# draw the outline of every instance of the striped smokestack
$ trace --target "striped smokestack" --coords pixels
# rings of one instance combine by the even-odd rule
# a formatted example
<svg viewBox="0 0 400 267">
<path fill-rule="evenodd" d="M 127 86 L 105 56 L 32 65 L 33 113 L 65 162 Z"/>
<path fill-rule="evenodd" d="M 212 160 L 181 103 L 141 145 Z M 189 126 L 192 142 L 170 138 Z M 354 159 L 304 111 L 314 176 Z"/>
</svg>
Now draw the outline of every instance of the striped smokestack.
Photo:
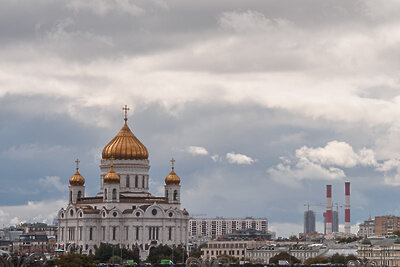
<svg viewBox="0 0 400 267">
<path fill-rule="evenodd" d="M 327 185 L 327 194 L 326 213 L 326 234 L 331 234 L 332 232 L 332 185 Z"/>
<path fill-rule="evenodd" d="M 350 211 L 350 182 L 345 182 L 345 234 L 350 234 L 351 232 L 351 228 Z"/>
</svg>

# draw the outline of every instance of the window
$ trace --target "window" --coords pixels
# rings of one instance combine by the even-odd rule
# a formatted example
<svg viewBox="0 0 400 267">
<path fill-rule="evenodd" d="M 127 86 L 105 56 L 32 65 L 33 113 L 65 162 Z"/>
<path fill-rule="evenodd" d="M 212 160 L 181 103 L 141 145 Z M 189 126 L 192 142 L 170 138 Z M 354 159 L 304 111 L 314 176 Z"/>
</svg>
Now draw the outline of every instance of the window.
<svg viewBox="0 0 400 267">
<path fill-rule="evenodd" d="M 72 191 L 70 191 L 70 202 L 72 202 Z"/>
<path fill-rule="evenodd" d="M 177 190 L 174 190 L 173 200 L 175 200 L 176 202 L 178 194 Z"/>
<path fill-rule="evenodd" d="M 136 174 L 135 179 L 135 188 L 139 187 L 138 186 L 138 177 Z"/>
<path fill-rule="evenodd" d="M 157 215 L 157 211 L 158 210 L 154 209 L 153 208 L 152 213 L 154 216 Z"/>
<path fill-rule="evenodd" d="M 142 179 L 142 187 L 145 188 L 145 177 L 143 174 Z"/>
<path fill-rule="evenodd" d="M 82 240 L 82 227 L 79 227 L 79 240 Z"/>
<path fill-rule="evenodd" d="M 64 239 L 64 228 L 61 228 L 61 241 L 65 240 Z"/>
<path fill-rule="evenodd" d="M 89 240 L 93 240 L 93 229 L 91 226 L 89 229 Z"/>
<path fill-rule="evenodd" d="M 126 187 L 130 187 L 130 178 L 128 174 L 126 177 Z"/>
<path fill-rule="evenodd" d="M 126 225 L 125 230 L 126 234 L 125 239 L 128 240 L 129 238 L 129 227 L 127 226 Z"/>
<path fill-rule="evenodd" d="M 166 200 L 168 200 L 169 196 L 168 195 L 169 191 L 167 189 L 166 194 Z"/>
<path fill-rule="evenodd" d="M 115 200 L 117 199 L 117 190 L 114 188 L 112 192 L 112 199 Z"/>
<path fill-rule="evenodd" d="M 82 192 L 80 191 L 78 191 L 77 200 L 80 200 L 81 198 Z"/>
<path fill-rule="evenodd" d="M 106 229 L 103 225 L 102 230 L 102 239 L 105 240 L 105 229 Z"/>
<path fill-rule="evenodd" d="M 172 240 L 172 227 L 168 227 L 168 240 Z"/>
<path fill-rule="evenodd" d="M 136 240 L 139 240 L 139 227 L 136 227 Z"/>
<path fill-rule="evenodd" d="M 116 240 L 116 227 L 114 227 L 116 226 L 112 227 L 112 240 Z"/>
<path fill-rule="evenodd" d="M 104 199 L 107 200 L 107 189 L 105 189 L 104 194 Z"/>
</svg>

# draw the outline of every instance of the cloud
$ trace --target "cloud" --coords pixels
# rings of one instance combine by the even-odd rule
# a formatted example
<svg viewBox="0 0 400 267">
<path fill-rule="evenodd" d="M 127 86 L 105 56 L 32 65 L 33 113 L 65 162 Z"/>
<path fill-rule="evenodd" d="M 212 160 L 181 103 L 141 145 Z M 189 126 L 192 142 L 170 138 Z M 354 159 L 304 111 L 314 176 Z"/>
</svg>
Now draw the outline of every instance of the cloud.
<svg viewBox="0 0 400 267">
<path fill-rule="evenodd" d="M 63 146 L 59 145 L 55 145 L 51 146 L 52 145 L 26 144 L 19 144 L 15 146 L 12 146 L 6 150 L 2 151 L 0 154 L 1 157 L 11 159 L 32 159 L 39 156 L 55 154 L 56 153 L 62 153 L 66 152 L 70 150 L 70 148 Z"/>
<path fill-rule="evenodd" d="M 227 159 L 229 163 L 233 164 L 244 165 L 242 164 L 249 165 L 250 165 L 256 161 L 250 157 L 243 154 L 236 153 L 232 152 L 226 154 L 226 159 Z"/>
<path fill-rule="evenodd" d="M 131 0 L 72 0 L 68 2 L 67 7 L 68 7 L 75 11 L 86 10 L 90 11 L 98 15 L 105 15 L 111 12 L 127 13 L 127 14 L 135 16 L 144 14 L 145 10 L 137 5 Z"/>
<path fill-rule="evenodd" d="M 215 154 L 211 156 L 211 159 L 215 162 L 217 162 L 221 160 L 221 157 L 217 154 Z"/>
<path fill-rule="evenodd" d="M 0 217 L 0 224 L 11 225 L 15 224 L 17 222 L 24 222 L 22 221 L 31 222 L 43 222 L 47 223 L 52 224 L 54 219 L 57 213 L 61 208 L 66 206 L 66 200 L 43 199 L 45 200 L 35 202 L 33 201 L 28 201 L 25 205 L 9 206 L 0 206 L 0 214 L 3 214 Z"/>
<path fill-rule="evenodd" d="M 67 184 L 63 184 L 61 181 L 60 177 L 56 176 L 47 176 L 43 178 L 39 178 L 39 182 L 40 186 L 46 187 L 52 189 L 56 188 L 55 189 L 61 192 L 65 192 L 67 190 L 68 186 Z"/>
<path fill-rule="evenodd" d="M 332 165 L 341 167 L 350 168 L 357 166 L 355 165 L 372 166 L 376 166 L 377 164 L 374 153 L 371 149 L 362 148 L 358 153 L 354 152 L 353 148 L 349 144 L 345 142 L 340 142 L 335 140 L 327 143 L 326 147 L 311 148 L 304 146 L 296 151 L 296 157 L 302 160 L 312 162 L 318 164 L 331 166 Z"/>
<path fill-rule="evenodd" d="M 186 149 L 187 152 L 193 155 L 207 155 L 209 154 L 206 148 L 198 146 L 188 146 Z"/>
</svg>

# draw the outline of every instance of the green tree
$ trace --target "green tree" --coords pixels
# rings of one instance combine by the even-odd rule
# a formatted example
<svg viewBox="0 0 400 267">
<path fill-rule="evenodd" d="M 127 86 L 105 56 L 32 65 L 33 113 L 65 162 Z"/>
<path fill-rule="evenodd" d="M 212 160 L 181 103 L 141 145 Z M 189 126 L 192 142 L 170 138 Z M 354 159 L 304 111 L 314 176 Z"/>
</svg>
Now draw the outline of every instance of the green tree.
<svg viewBox="0 0 400 267">
<path fill-rule="evenodd" d="M 305 264 L 307 265 L 318 264 L 322 263 L 324 264 L 329 262 L 328 258 L 323 257 L 319 256 L 311 258 L 309 258 L 305 260 Z"/>
<path fill-rule="evenodd" d="M 108 263 L 112 263 L 117 264 L 121 262 L 121 260 L 120 256 L 115 256 L 111 257 L 108 261 Z"/>
<path fill-rule="evenodd" d="M 55 264 L 58 266 L 63 267 L 94 267 L 96 266 L 94 262 L 92 257 L 82 254 L 67 254 L 65 255 L 61 255 L 55 260 Z"/>
<path fill-rule="evenodd" d="M 289 240 L 294 241 L 298 241 L 298 237 L 295 235 L 291 235 L 290 237 L 289 235 Z"/>
<path fill-rule="evenodd" d="M 152 249 L 151 248 L 148 258 L 145 260 L 153 264 L 158 264 L 160 263 L 162 259 L 166 259 L 171 260 L 176 263 L 182 262 L 182 258 L 183 258 L 183 262 L 185 262 L 187 258 L 187 254 L 186 250 L 182 249 L 182 247 L 176 247 L 172 250 L 169 246 L 165 245 L 159 245 L 159 246 Z M 172 252 L 173 250 L 173 254 L 172 256 Z"/>
<path fill-rule="evenodd" d="M 189 257 L 200 258 L 201 256 L 201 249 L 207 246 L 207 243 L 203 243 L 201 244 L 196 248 L 192 250 L 189 254 Z"/>
<path fill-rule="evenodd" d="M 335 253 L 335 254 L 331 256 L 329 261 L 334 264 L 345 264 L 345 256 L 337 253 Z"/>
<path fill-rule="evenodd" d="M 279 260 L 283 260 L 288 262 L 290 264 L 300 263 L 300 260 L 293 256 L 289 255 L 289 253 L 285 252 L 281 252 L 270 259 L 269 262 L 271 264 L 278 264 Z"/>
<path fill-rule="evenodd" d="M 113 253 L 113 246 L 114 248 L 114 256 L 119 256 L 120 258 L 122 251 L 122 259 L 125 260 L 133 260 L 137 263 L 141 262 L 140 261 L 139 256 L 136 249 L 132 250 L 130 250 L 123 248 L 121 252 L 121 250 L 118 246 L 114 246 L 111 244 L 101 243 L 99 247 L 97 248 L 95 252 L 94 259 L 99 262 L 108 262 L 111 257 L 112 257 Z M 120 261 L 116 262 L 117 261 L 113 261 L 116 263 L 120 263 Z"/>
<path fill-rule="evenodd" d="M 351 254 L 347 256 L 346 256 L 345 260 L 345 264 L 346 264 L 350 261 L 355 261 L 359 260 L 361 263 L 361 260 L 359 258 L 352 254 Z"/>
</svg>

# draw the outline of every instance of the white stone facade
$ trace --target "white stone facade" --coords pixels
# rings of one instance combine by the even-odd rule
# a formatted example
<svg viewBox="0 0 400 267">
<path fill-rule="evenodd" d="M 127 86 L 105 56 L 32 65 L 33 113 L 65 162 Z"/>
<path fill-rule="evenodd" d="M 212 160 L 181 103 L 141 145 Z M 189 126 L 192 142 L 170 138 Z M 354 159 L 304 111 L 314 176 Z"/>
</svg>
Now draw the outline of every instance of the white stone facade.
<svg viewBox="0 0 400 267">
<path fill-rule="evenodd" d="M 165 185 L 165 192 L 173 192 L 168 196 L 157 197 L 149 194 L 149 160 L 116 160 L 112 161 L 102 159 L 100 166 L 100 192 L 94 197 L 85 197 L 85 186 L 70 184 L 69 189 L 69 203 L 67 207 L 60 210 L 58 214 L 58 248 L 85 254 L 93 254 L 96 248 L 102 243 L 107 243 L 130 249 L 137 249 L 142 260 L 148 256 L 150 249 L 161 244 L 172 246 L 186 246 L 188 238 L 188 228 L 189 214 L 180 209 L 180 185 Z M 111 165 L 120 178 L 119 183 L 104 183 L 104 177 L 110 169 Z"/>
</svg>

